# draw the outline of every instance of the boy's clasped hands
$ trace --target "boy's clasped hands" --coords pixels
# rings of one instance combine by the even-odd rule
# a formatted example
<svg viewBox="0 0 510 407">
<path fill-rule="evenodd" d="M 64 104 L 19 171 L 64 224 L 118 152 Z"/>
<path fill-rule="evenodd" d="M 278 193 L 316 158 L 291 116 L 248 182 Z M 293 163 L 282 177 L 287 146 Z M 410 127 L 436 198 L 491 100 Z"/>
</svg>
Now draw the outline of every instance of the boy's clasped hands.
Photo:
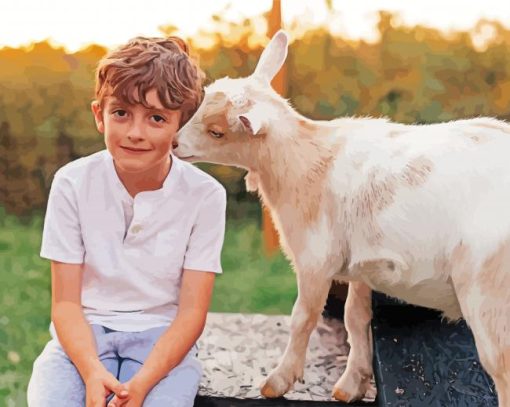
<svg viewBox="0 0 510 407">
<path fill-rule="evenodd" d="M 120 383 L 109 371 L 104 368 L 99 368 L 87 378 L 85 382 L 86 388 L 86 407 L 105 407 L 105 402 L 107 397 L 114 393 L 115 395 L 110 402 L 108 402 L 107 407 L 141 407 L 150 389 L 145 387 L 137 380 L 136 376 L 124 383 Z"/>
</svg>

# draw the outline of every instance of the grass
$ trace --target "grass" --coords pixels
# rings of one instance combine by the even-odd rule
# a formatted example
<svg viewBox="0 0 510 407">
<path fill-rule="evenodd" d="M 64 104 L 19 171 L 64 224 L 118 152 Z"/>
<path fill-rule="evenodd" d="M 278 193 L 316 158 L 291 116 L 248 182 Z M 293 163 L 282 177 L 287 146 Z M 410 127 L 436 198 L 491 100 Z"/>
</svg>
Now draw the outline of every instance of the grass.
<svg viewBox="0 0 510 407">
<path fill-rule="evenodd" d="M 13 216 L 6 215 L 0 206 L 0 406 L 15 407 L 26 406 L 26 388 L 32 369 L 32 363 L 49 339 L 48 327 L 50 320 L 50 278 L 49 261 L 39 258 L 39 253 L 43 220 L 42 215 L 36 215 L 29 219 L 21 220 Z M 267 259 L 263 254 L 260 229 L 256 220 L 228 220 L 227 228 L 222 256 L 223 274 L 217 277 L 211 310 L 219 312 L 235 312 L 276 314 L 280 313 L 289 314 L 296 295 L 296 286 L 295 279 L 288 262 L 281 254 Z"/>
</svg>

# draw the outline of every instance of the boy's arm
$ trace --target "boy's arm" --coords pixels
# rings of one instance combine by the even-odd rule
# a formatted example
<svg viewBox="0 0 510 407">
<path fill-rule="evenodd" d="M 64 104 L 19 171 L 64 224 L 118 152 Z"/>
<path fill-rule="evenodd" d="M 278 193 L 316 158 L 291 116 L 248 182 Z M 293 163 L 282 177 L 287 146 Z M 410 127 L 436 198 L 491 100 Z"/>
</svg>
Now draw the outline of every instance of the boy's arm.
<svg viewBox="0 0 510 407">
<path fill-rule="evenodd" d="M 84 381 L 101 363 L 97 356 L 95 340 L 90 326 L 84 317 L 81 304 L 81 289 L 83 269 L 82 264 L 74 264 L 51 261 L 52 287 L 52 296 L 51 317 L 57 333 L 59 341 L 66 353 L 76 366 Z"/>
<path fill-rule="evenodd" d="M 170 326 L 160 337 L 140 370 L 131 381 L 132 386 L 141 390 L 146 393 L 182 361 L 193 345 L 198 339 L 203 331 L 214 285 L 215 273 L 184 269 L 177 316 Z"/>
<path fill-rule="evenodd" d="M 83 270 L 82 264 L 74 264 L 51 261 L 52 287 L 52 304 L 51 316 L 57 333 L 58 339 L 64 350 L 76 367 L 87 387 L 89 387 L 89 381 L 94 381 L 93 388 L 87 388 L 87 398 L 91 405 L 96 405 L 94 399 L 98 399 L 98 405 L 104 405 L 105 388 L 120 395 L 125 388 L 107 370 L 99 359 L 97 353 L 95 340 L 92 330 L 83 313 L 81 303 L 81 289 Z"/>
</svg>

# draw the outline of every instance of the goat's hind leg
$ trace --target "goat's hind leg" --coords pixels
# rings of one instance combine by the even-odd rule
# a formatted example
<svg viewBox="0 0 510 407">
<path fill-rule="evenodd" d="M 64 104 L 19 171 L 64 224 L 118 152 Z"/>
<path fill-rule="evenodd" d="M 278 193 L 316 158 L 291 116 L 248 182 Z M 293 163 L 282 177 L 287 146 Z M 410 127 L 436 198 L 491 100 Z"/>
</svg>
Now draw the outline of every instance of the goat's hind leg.
<svg viewBox="0 0 510 407">
<path fill-rule="evenodd" d="M 349 402 L 363 398 L 368 392 L 376 393 L 370 381 L 373 375 L 372 359 L 373 357 L 372 338 L 370 324 L 372 318 L 371 299 L 372 290 L 365 284 L 360 282 L 350 282 L 345 306 L 344 321 L 348 336 L 350 348 L 346 369 L 334 387 L 333 392 L 333 397 L 344 402 Z"/>
<path fill-rule="evenodd" d="M 479 269 L 473 268 L 467 253 L 463 253 L 463 258 L 454 267 L 452 271 L 452 279 L 464 318 L 472 330 L 479 357 L 483 367 L 492 378 L 495 384 L 500 407 L 510 407 L 510 245 L 505 246 L 485 261 Z"/>
<path fill-rule="evenodd" d="M 324 307 L 328 293 L 332 283 L 332 279 L 322 276 L 320 272 L 315 273 L 307 272 L 301 273 L 297 271 L 298 289 L 298 296 L 292 310 L 290 336 L 285 352 L 278 366 L 272 371 L 267 379 L 262 383 L 261 392 L 264 397 L 272 398 L 279 397 L 286 393 L 292 386 L 296 380 L 302 379 L 306 352 L 311 332 L 316 327 L 317 321 Z"/>
</svg>

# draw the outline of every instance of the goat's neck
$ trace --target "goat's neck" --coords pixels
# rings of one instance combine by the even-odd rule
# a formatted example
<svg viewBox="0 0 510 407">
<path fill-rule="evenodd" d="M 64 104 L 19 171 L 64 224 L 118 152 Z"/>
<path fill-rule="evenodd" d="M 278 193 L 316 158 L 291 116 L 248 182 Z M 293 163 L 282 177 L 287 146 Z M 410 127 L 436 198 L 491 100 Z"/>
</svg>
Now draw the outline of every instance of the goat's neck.
<svg viewBox="0 0 510 407">
<path fill-rule="evenodd" d="M 292 112 L 287 114 L 276 123 L 271 123 L 265 139 L 259 146 L 259 160 L 256 170 L 259 193 L 266 204 L 273 209 L 280 207 L 284 204 L 298 205 L 303 191 L 314 190 L 325 182 L 327 170 L 338 151 L 336 147 L 338 143 L 331 136 L 331 126 L 309 120 Z"/>
</svg>

